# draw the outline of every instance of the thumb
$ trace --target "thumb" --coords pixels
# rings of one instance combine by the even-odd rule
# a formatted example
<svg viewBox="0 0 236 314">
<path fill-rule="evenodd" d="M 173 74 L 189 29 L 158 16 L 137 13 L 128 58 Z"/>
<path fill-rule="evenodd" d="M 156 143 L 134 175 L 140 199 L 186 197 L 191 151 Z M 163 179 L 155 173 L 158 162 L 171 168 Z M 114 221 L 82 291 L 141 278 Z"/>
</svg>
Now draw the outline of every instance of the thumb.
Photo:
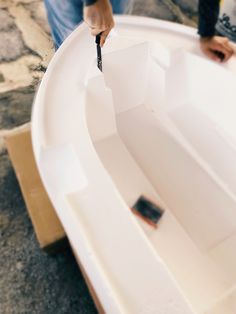
<svg viewBox="0 0 236 314">
<path fill-rule="evenodd" d="M 108 29 L 106 30 L 101 33 L 100 45 L 102 48 L 105 43 L 108 35 L 110 31 L 110 29 Z"/>
</svg>

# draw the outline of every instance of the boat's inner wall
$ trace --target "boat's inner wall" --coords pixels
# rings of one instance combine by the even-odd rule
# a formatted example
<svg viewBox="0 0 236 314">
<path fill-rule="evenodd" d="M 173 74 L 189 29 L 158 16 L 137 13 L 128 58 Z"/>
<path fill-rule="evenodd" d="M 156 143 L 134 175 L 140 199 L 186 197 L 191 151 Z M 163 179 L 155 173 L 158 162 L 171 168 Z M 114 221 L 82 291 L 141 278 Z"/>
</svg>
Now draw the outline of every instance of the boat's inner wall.
<svg viewBox="0 0 236 314">
<path fill-rule="evenodd" d="M 157 117 L 163 111 L 164 101 L 164 71 L 148 57 L 148 49 L 143 43 L 137 53 L 138 60 L 133 56 L 138 47 L 128 52 L 119 51 L 119 58 L 114 58 L 115 54 L 105 57 L 105 85 L 93 95 L 94 90 L 90 88 L 91 79 L 88 83 L 88 91 L 87 102 L 88 110 L 87 118 L 90 131 L 96 149 L 102 161 L 128 205 L 131 206 L 140 195 L 145 195 L 165 207 L 166 212 L 157 231 L 153 230 L 144 224 L 140 222 L 150 240 L 160 255 L 173 273 L 188 297 L 199 312 L 211 307 L 219 297 L 230 291 L 236 282 L 236 272 L 234 266 L 236 262 L 236 254 L 234 248 L 236 243 L 236 203 L 184 148 L 171 135 L 167 130 L 162 120 Z M 98 123 L 94 123 L 93 108 L 99 108 L 102 103 L 104 109 L 96 116 Z M 108 100 L 107 96 L 110 92 L 106 85 L 112 90 L 113 97 Z M 104 124 L 112 122 L 109 127 L 104 132 Z M 100 99 L 96 104 L 90 99 Z M 135 76 L 127 68 L 135 70 Z M 103 82 L 101 74 L 97 79 Z M 116 121 L 114 126 L 114 111 L 116 115 Z M 157 84 L 155 89 L 154 80 Z"/>
</svg>

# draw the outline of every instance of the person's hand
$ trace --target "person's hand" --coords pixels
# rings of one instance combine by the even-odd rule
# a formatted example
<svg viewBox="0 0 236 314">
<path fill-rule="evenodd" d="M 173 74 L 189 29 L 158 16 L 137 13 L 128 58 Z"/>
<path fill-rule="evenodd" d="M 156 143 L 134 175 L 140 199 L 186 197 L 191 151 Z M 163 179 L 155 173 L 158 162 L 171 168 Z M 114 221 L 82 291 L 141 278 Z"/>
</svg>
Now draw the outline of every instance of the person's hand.
<svg viewBox="0 0 236 314">
<path fill-rule="evenodd" d="M 204 37 L 200 38 L 200 45 L 203 52 L 211 59 L 218 62 L 225 62 L 229 60 L 230 58 L 234 53 L 234 49 L 228 38 L 224 37 L 217 36 L 213 36 L 211 37 Z"/>
<path fill-rule="evenodd" d="M 103 46 L 109 33 L 114 26 L 114 22 L 113 17 L 112 8 L 109 0 L 97 0 L 94 4 L 87 6 L 84 7 L 84 20 L 89 26 L 91 30 L 91 34 L 95 36 L 101 33 L 101 38 L 100 45 Z"/>
</svg>

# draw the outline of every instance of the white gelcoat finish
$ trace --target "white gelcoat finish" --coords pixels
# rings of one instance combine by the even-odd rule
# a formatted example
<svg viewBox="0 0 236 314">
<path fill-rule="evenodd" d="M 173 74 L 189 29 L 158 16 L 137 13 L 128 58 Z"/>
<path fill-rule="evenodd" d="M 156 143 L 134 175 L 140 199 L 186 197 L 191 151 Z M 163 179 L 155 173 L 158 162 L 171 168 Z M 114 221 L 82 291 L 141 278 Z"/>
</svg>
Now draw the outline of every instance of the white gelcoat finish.
<svg viewBox="0 0 236 314">
<path fill-rule="evenodd" d="M 235 56 L 223 68 L 191 54 L 202 56 L 198 46 L 196 30 L 176 24 L 146 18 L 119 17 L 116 24 L 117 34 L 108 41 L 104 50 L 104 76 L 96 68 L 95 46 L 85 25 L 80 26 L 65 42 L 55 55 L 42 82 L 34 104 L 32 130 L 34 152 L 42 179 L 70 240 L 86 271 L 104 308 L 107 313 L 186 314 L 184 313 L 235 314 L 235 297 L 236 275 L 233 265 L 235 260 L 236 209 L 234 165 L 229 164 L 235 159 L 233 113 L 232 89 L 235 83 L 236 63 Z M 138 224 L 129 208 L 142 193 L 166 209 L 158 230 L 154 230 L 138 219 Z M 213 94 L 212 84 L 217 86 L 216 98 Z M 226 107 L 222 111 L 221 102 L 227 99 Z M 225 99 L 219 91 L 221 86 L 222 93 L 228 93 Z M 192 53 L 180 52 L 179 47 Z"/>
</svg>

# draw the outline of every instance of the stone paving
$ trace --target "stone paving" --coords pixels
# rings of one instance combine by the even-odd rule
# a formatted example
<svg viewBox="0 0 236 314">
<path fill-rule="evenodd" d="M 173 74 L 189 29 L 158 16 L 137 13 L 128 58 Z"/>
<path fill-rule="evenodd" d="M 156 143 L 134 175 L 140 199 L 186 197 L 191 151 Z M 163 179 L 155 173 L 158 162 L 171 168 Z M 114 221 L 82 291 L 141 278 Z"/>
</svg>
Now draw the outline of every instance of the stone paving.
<svg viewBox="0 0 236 314">
<path fill-rule="evenodd" d="M 87 313 L 91 314 L 96 313 L 94 306 L 77 265 L 69 249 L 62 253 L 52 257 L 41 251 L 38 246 L 13 170 L 6 151 L 3 136 L 14 128 L 30 120 L 31 108 L 36 89 L 54 52 L 52 41 L 43 3 L 41 0 L 0 0 L 0 290 L 0 314 L 40 313 L 44 314 L 57 313 Z M 196 27 L 197 15 L 197 0 L 135 0 L 133 14 L 142 15 L 174 21 Z"/>
</svg>

